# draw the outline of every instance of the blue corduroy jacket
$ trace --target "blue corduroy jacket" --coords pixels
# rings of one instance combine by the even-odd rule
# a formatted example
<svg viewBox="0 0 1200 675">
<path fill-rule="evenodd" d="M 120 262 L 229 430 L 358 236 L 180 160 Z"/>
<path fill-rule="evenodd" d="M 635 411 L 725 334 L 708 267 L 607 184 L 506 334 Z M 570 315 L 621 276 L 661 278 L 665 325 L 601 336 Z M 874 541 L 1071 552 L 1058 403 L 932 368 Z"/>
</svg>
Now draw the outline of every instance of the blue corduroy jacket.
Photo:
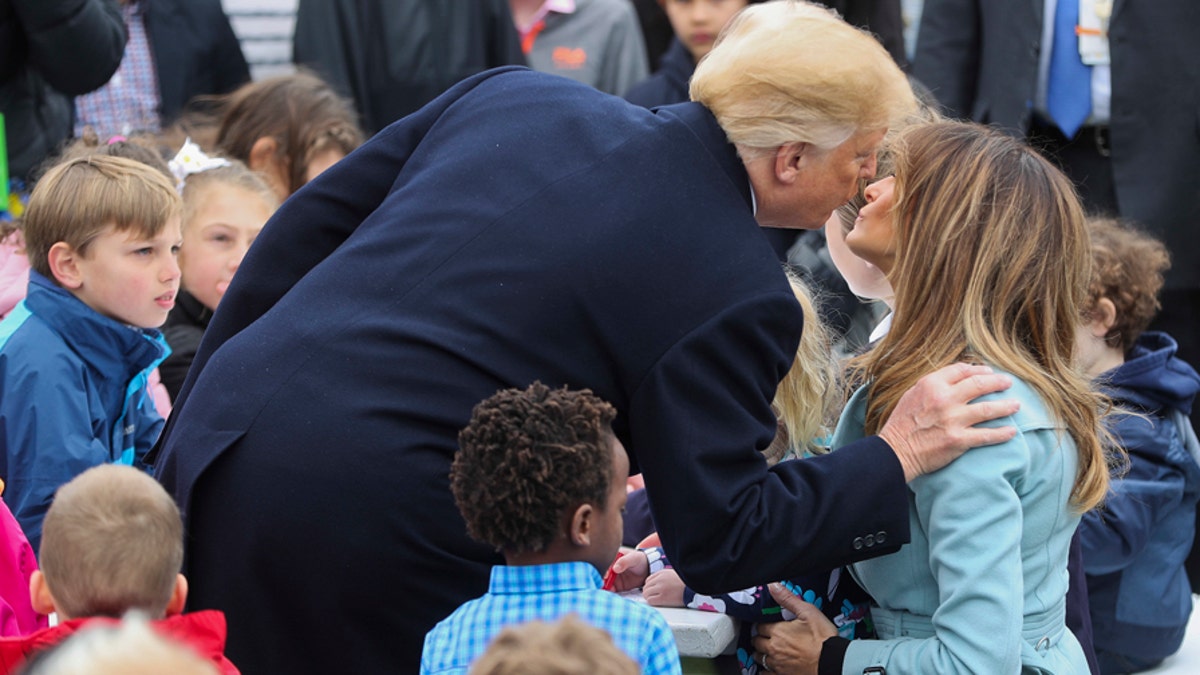
<svg viewBox="0 0 1200 675">
<path fill-rule="evenodd" d="M 1200 377 L 1192 367 L 1175 357 L 1176 342 L 1165 333 L 1143 333 L 1122 365 L 1103 374 L 1099 381 L 1117 405 L 1145 416 L 1117 415 L 1112 430 L 1129 455 L 1129 472 L 1113 482 L 1109 497 L 1101 508 L 1085 514 L 1081 528 L 1095 642 L 1098 649 L 1148 659 L 1166 657 L 1180 647 L 1193 604 L 1184 564 L 1192 545 L 1197 503 L 1200 498 L 1200 469 L 1170 416 L 1173 410 L 1187 415 L 1200 388 Z"/>
</svg>

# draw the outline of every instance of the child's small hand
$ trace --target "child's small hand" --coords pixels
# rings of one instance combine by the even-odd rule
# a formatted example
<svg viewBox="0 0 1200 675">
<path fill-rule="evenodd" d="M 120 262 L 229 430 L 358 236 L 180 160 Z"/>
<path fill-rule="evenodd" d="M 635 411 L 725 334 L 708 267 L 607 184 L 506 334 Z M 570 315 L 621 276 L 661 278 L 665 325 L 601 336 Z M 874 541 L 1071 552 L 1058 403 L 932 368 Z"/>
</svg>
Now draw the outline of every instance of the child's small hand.
<svg viewBox="0 0 1200 675">
<path fill-rule="evenodd" d="M 646 579 L 643 589 L 643 596 L 649 605 L 664 607 L 684 607 L 683 601 L 685 585 L 677 573 L 672 569 L 663 569 L 651 575 Z"/>
<path fill-rule="evenodd" d="M 649 573 L 649 562 L 645 551 L 635 550 L 627 553 L 618 558 L 612 565 L 610 571 L 613 584 L 613 590 L 620 592 L 640 588 L 646 580 Z"/>
</svg>

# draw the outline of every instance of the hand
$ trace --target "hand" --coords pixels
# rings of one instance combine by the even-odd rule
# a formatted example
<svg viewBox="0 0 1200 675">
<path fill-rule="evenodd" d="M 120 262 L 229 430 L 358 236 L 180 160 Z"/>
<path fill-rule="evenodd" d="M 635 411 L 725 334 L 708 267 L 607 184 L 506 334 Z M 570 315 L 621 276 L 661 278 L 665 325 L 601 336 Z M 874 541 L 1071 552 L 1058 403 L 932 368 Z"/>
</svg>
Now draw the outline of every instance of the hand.
<svg viewBox="0 0 1200 675">
<path fill-rule="evenodd" d="M 649 562 L 646 553 L 637 549 L 627 553 L 618 558 L 611 566 L 611 571 L 613 575 L 613 587 L 617 592 L 621 592 L 642 587 L 646 580 L 649 573 Z"/>
<path fill-rule="evenodd" d="M 643 596 L 647 603 L 653 606 L 666 607 L 683 607 L 684 590 L 685 586 L 677 572 L 668 568 L 659 571 L 649 576 L 643 587 Z"/>
<path fill-rule="evenodd" d="M 896 454 L 903 468 L 906 481 L 942 468 L 970 448 L 1007 442 L 1016 435 L 1014 427 L 976 428 L 975 424 L 1011 415 L 1019 409 L 1019 402 L 1011 400 L 969 403 L 978 397 L 1007 389 L 1012 383 L 1008 376 L 994 373 L 990 367 L 957 363 L 940 369 L 920 379 L 900 400 L 878 435 L 886 441 Z"/>
<path fill-rule="evenodd" d="M 753 640 L 754 649 L 760 655 L 755 659 L 761 664 L 765 663 L 769 671 L 786 675 L 817 675 L 821 649 L 825 640 L 838 634 L 836 626 L 813 605 L 804 601 L 777 583 L 771 583 L 768 588 L 780 606 L 796 615 L 796 620 L 757 625 L 757 635 Z"/>
</svg>

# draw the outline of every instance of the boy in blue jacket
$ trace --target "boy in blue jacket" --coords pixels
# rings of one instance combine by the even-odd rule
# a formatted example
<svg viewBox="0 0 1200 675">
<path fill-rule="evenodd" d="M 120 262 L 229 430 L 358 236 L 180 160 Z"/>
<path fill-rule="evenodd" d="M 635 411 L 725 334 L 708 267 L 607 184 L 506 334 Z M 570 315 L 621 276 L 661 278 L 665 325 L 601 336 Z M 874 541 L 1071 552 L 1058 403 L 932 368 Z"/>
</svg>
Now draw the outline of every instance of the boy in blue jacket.
<svg viewBox="0 0 1200 675">
<path fill-rule="evenodd" d="M 588 390 L 551 389 L 536 381 L 526 389 L 505 389 L 477 404 L 467 427 L 459 434 L 459 448 L 450 471 L 450 488 L 471 536 L 502 550 L 507 564 L 492 567 L 488 593 L 464 604 L 433 628 L 425 638 L 420 670 L 421 674 L 463 674 L 504 627 L 536 620 L 554 621 L 572 614 L 610 634 L 618 647 L 638 664 L 645 675 L 679 675 L 681 667 L 675 643 L 665 619 L 653 608 L 602 589 L 602 575 L 615 558 L 621 541 L 629 459 L 610 428 L 617 411 Z"/>
<path fill-rule="evenodd" d="M 23 226 L 31 272 L 27 297 L 0 324 L 0 477 L 7 483 L 3 496 L 36 550 L 40 544 L 41 523 L 57 488 L 92 466 L 112 462 L 142 467 L 141 459 L 155 441 L 163 424 L 146 389 L 148 375 L 170 351 L 157 330 L 173 307 L 181 275 L 176 260 L 180 239 L 180 198 L 167 178 L 151 167 L 123 158 L 97 156 L 64 162 L 47 172 L 32 193 Z"/>
<path fill-rule="evenodd" d="M 1191 366 L 1175 357 L 1176 342 L 1165 333 L 1143 332 L 1158 309 L 1157 294 L 1163 283 L 1162 274 L 1169 264 L 1165 246 L 1149 236 L 1111 220 L 1094 218 L 1089 224 L 1092 236 L 1093 268 L 1084 323 L 1077 332 L 1081 366 L 1113 400 L 1116 407 L 1136 414 L 1116 414 L 1110 431 L 1129 454 L 1128 474 L 1114 479 L 1104 505 L 1084 515 L 1080 527 L 1096 651 L 1102 673 L 1132 673 L 1152 668 L 1180 648 L 1192 607 L 1190 584 L 1183 564 L 1192 546 L 1197 502 L 1200 498 L 1200 466 L 1195 458 L 1197 440 L 1187 419 L 1200 385 L 1200 377 Z"/>
</svg>

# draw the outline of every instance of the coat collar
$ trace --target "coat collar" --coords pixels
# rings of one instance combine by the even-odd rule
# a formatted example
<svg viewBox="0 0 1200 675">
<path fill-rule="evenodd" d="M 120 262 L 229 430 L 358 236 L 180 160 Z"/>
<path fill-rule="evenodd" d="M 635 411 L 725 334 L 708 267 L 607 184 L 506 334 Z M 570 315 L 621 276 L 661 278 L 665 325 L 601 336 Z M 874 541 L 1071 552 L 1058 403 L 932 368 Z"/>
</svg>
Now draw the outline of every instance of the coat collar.
<svg viewBox="0 0 1200 675">
<path fill-rule="evenodd" d="M 712 113 L 702 105 L 693 101 L 656 108 L 653 112 L 658 115 L 672 116 L 678 119 L 697 137 L 739 192 L 749 208 L 753 209 L 753 201 L 750 182 L 744 164 L 737 153 L 736 147 L 732 144 Z"/>
<path fill-rule="evenodd" d="M 79 357 L 98 373 L 126 381 L 138 373 L 148 369 L 167 355 L 170 351 L 158 330 L 131 327 L 99 314 L 69 292 L 36 271 L 30 270 L 29 294 L 25 301 L 29 311 L 50 326 Z"/>
</svg>

